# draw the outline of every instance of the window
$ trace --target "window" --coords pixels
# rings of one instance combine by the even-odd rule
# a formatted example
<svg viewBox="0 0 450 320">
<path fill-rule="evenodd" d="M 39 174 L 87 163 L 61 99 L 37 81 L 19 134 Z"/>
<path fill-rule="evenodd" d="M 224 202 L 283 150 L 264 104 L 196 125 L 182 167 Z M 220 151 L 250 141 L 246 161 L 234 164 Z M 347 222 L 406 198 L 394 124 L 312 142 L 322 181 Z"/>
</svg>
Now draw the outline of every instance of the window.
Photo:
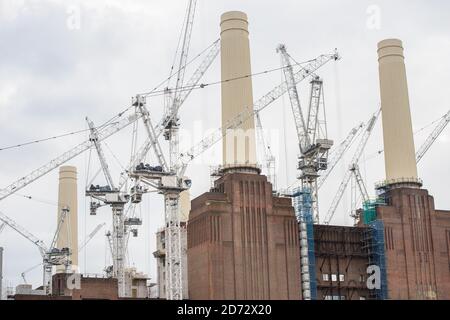
<svg viewBox="0 0 450 320">
<path fill-rule="evenodd" d="M 323 274 L 322 277 L 323 281 L 329 281 L 329 275 L 327 274 Z"/>
<path fill-rule="evenodd" d="M 340 282 L 344 282 L 345 280 L 345 275 L 343 274 L 339 274 L 339 280 Z"/>
<path fill-rule="evenodd" d="M 346 296 L 344 295 L 340 297 L 340 300 L 346 300 Z"/>
<path fill-rule="evenodd" d="M 360 283 L 363 283 L 364 281 L 364 275 L 360 275 L 360 276 L 359 280 L 360 278 Z"/>
<path fill-rule="evenodd" d="M 327 294 L 324 298 L 324 300 L 332 300 L 332 296 L 328 295 Z"/>
<path fill-rule="evenodd" d="M 337 275 L 336 274 L 332 274 L 331 276 L 331 280 L 334 282 L 338 281 L 337 280 Z"/>
<path fill-rule="evenodd" d="M 365 300 L 367 299 L 363 296 L 361 296 L 360 295 L 359 300 Z"/>
</svg>

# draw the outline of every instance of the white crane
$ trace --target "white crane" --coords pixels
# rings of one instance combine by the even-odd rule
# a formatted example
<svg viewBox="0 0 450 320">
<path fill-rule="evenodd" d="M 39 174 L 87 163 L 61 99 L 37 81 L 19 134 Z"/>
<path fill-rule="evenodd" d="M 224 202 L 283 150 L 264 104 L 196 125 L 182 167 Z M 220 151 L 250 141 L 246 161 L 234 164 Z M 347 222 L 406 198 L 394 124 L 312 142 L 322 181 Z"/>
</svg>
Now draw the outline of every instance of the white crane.
<svg viewBox="0 0 450 320">
<path fill-rule="evenodd" d="M 334 142 L 328 139 L 324 104 L 323 99 L 323 82 L 320 78 L 313 74 L 313 79 L 311 82 L 310 100 L 307 112 L 307 119 L 304 118 L 295 81 L 294 80 L 294 74 L 290 56 L 287 52 L 285 45 L 280 45 L 276 50 L 281 54 L 290 100 L 295 122 L 300 153 L 298 168 L 301 172 L 299 178 L 301 182 L 302 188 L 307 189 L 311 192 L 311 198 L 312 202 L 311 206 L 313 218 L 318 224 L 319 220 L 317 177 L 319 177 L 319 171 L 327 170 L 328 158 L 328 153 Z M 336 52 L 333 59 L 338 61 L 339 57 Z M 319 116 L 323 112 L 323 119 Z"/>
<path fill-rule="evenodd" d="M 416 161 L 417 163 L 422 159 L 425 154 L 437 139 L 439 136 L 443 131 L 450 121 L 450 111 L 448 111 L 441 119 L 435 128 L 420 148 L 416 153 Z"/>
<path fill-rule="evenodd" d="M 308 238 L 307 223 L 312 223 L 313 219 L 319 223 L 318 190 L 317 180 L 320 171 L 327 169 L 329 148 L 333 145 L 333 141 L 328 139 L 324 102 L 323 101 L 323 81 L 313 73 L 311 74 L 313 78 L 311 82 L 310 100 L 307 112 L 307 119 L 304 118 L 301 106 L 296 84 L 294 80 L 294 72 L 291 62 L 291 58 L 287 52 L 285 45 L 279 45 L 276 51 L 280 53 L 284 69 L 284 73 L 288 89 L 291 107 L 293 113 L 300 153 L 298 167 L 300 171 L 299 179 L 301 186 L 300 190 L 295 190 L 294 198 L 296 214 L 298 218 L 300 232 L 299 233 L 301 244 L 300 256 L 301 262 L 301 272 L 302 292 L 304 299 L 309 300 L 313 298 L 313 293 L 311 289 L 308 250 Z M 334 58 L 336 60 L 340 59 L 336 51 Z M 323 113 L 323 118 L 320 120 L 320 113 Z"/>
<path fill-rule="evenodd" d="M 213 145 L 221 140 L 226 133 L 238 127 L 250 117 L 254 117 L 288 91 L 288 86 L 287 82 L 283 82 L 258 100 L 251 106 L 247 106 L 236 117 L 232 119 L 223 127 L 217 129 L 192 147 L 186 151 L 181 153 L 179 160 L 181 164 L 180 175 L 181 177 L 183 175 L 190 161 L 208 149 Z M 310 60 L 309 63 L 294 74 L 294 80 L 295 84 L 299 83 L 330 61 L 339 59 L 339 56 L 336 52 L 331 54 L 323 54 L 314 59 Z"/>
<path fill-rule="evenodd" d="M 250 117 L 253 117 L 288 91 L 288 84 L 284 82 L 276 87 L 260 99 L 255 102 L 253 106 L 248 106 L 238 115 L 227 123 L 226 127 L 217 129 L 210 135 L 206 137 L 187 151 L 180 154 L 175 167 L 179 169 L 175 175 L 171 172 L 164 172 L 151 167 L 146 167 L 139 164 L 134 169 L 131 176 L 137 180 L 152 186 L 156 186 L 165 197 L 166 218 L 172 223 L 166 223 L 166 235 L 173 236 L 176 231 L 176 221 L 179 221 L 179 193 L 190 186 L 190 180 L 184 178 L 184 174 L 190 161 L 208 149 L 223 138 L 223 134 L 230 131 L 222 129 L 234 129 L 244 122 Z M 312 73 L 331 60 L 333 60 L 337 57 L 336 53 L 329 55 L 322 55 L 312 61 L 294 75 L 294 82 L 298 83 L 306 78 Z M 177 267 L 182 264 L 175 264 L 175 259 L 169 255 L 167 250 L 166 257 L 166 266 L 168 257 L 172 260 L 172 265 L 177 269 L 165 276 L 170 276 L 177 281 L 181 281 L 182 270 Z M 167 288 L 168 290 L 167 299 L 175 299 L 180 297 L 179 293 L 182 288 L 174 283 Z M 150 136 L 145 144 L 149 147 L 155 143 Z M 179 242 L 172 242 L 172 253 Z M 154 138 L 158 137 L 157 133 Z"/>
<path fill-rule="evenodd" d="M 87 191 L 86 189 L 86 195 L 91 197 L 102 203 L 111 207 L 112 211 L 112 222 L 113 230 L 112 235 L 113 249 L 112 253 L 113 261 L 113 276 L 118 279 L 118 284 L 119 296 L 124 296 L 125 290 L 125 270 L 125 241 L 124 206 L 128 202 L 129 196 L 126 192 L 121 192 L 117 187 L 116 189 L 99 140 L 99 135 L 92 121 L 86 118 L 90 129 L 90 140 L 96 149 L 102 169 L 108 184 L 105 186 L 97 186 L 91 185 Z M 91 200 L 91 203 L 98 203 Z"/>
<path fill-rule="evenodd" d="M 325 224 L 329 224 L 334 215 L 334 214 L 341 199 L 350 180 L 353 171 L 350 170 L 358 163 L 361 156 L 370 137 L 377 119 L 378 119 L 381 110 L 379 110 L 371 117 L 366 126 L 362 137 L 353 157 L 351 161 L 351 165 L 345 175 L 332 202 L 332 203 L 326 215 L 324 222 Z"/>
<path fill-rule="evenodd" d="M 155 134 L 147 137 L 143 145 L 135 153 L 121 178 L 118 188 L 121 190 L 126 186 L 131 173 L 135 168 L 143 162 L 150 149 L 153 149 L 156 154 L 155 148 L 157 148 L 156 144 L 159 138 L 165 131 L 165 129 L 168 125 L 176 116 L 179 110 L 195 87 L 196 87 L 201 79 L 217 56 L 220 50 L 220 41 L 218 40 L 213 43 L 211 48 L 204 59 L 193 74 L 186 85 L 187 89 L 182 91 L 180 94 L 179 102 L 176 110 L 172 110 L 173 112 L 163 117 L 163 118 L 155 127 Z M 140 95 L 141 98 L 136 97 L 136 101 L 145 102 L 146 95 Z M 147 118 L 150 116 L 147 112 Z"/>
<path fill-rule="evenodd" d="M 92 231 L 80 245 L 78 251 L 79 252 L 80 252 L 85 248 L 88 243 L 97 233 L 106 223 L 101 223 Z M 21 277 L 23 278 L 25 285 L 27 282 L 25 275 L 27 275 L 26 274 L 40 266 L 42 266 L 43 263 L 39 263 L 39 264 L 33 266 L 27 269 L 21 273 Z"/>
<path fill-rule="evenodd" d="M 351 129 L 351 130 L 347 136 L 339 145 L 336 150 L 329 155 L 329 159 L 327 167 L 319 177 L 317 180 L 317 186 L 318 190 L 321 188 L 333 170 L 342 158 L 346 152 L 352 145 L 364 126 L 364 123 L 361 124 Z M 279 193 L 286 196 L 292 196 L 294 190 L 298 189 L 301 185 L 301 181 L 297 180 L 286 189 Z"/>
<path fill-rule="evenodd" d="M 43 261 L 43 284 L 44 290 L 47 295 L 51 295 L 52 289 L 52 270 L 53 266 L 64 265 L 67 269 L 71 263 L 70 258 L 71 253 L 69 248 L 65 248 L 57 249 L 56 244 L 60 230 L 66 216 L 69 212 L 69 208 L 65 207 L 62 210 L 60 219 L 58 223 L 57 229 L 54 235 L 50 246 L 48 248 L 44 242 L 36 237 L 2 212 L 0 212 L 0 220 L 2 221 L 32 243 L 37 246 L 42 257 Z"/>
<path fill-rule="evenodd" d="M 206 58 L 194 74 L 184 90 L 184 79 L 197 0 L 189 0 L 186 15 L 186 19 L 182 32 L 182 41 L 175 87 L 171 89 L 165 89 L 167 103 L 164 117 L 160 125 L 153 127 L 149 114 L 145 106 L 145 96 L 137 96 L 135 102 L 136 106 L 144 116 L 144 123 L 148 136 L 147 141 L 132 160 L 131 167 L 129 171 L 135 179 L 134 191 L 140 190 L 140 182 L 144 182 L 155 188 L 164 196 L 165 208 L 165 231 L 167 252 L 166 257 L 166 285 L 167 299 L 172 300 L 182 299 L 182 269 L 182 254 L 180 214 L 179 201 L 180 193 L 190 187 L 190 180 L 179 174 L 178 156 L 179 152 L 179 120 L 178 111 L 192 90 L 209 67 L 219 52 L 219 41 L 216 41 Z M 152 147 L 159 164 L 157 167 L 146 166 L 141 162 Z M 167 163 L 158 141 L 159 136 L 163 133 L 169 144 L 169 163 Z M 137 195 L 131 199 L 137 204 L 141 196 Z M 125 184 L 126 180 L 121 182 L 120 188 Z"/>
<path fill-rule="evenodd" d="M 59 156 L 51 160 L 51 161 L 19 179 L 8 186 L 0 190 L 0 201 L 8 197 L 38 179 L 72 159 L 91 148 L 92 142 L 88 140 L 65 152 Z M 135 114 L 132 114 L 119 121 L 111 123 L 100 130 L 98 136 L 98 141 L 101 141 L 120 131 L 136 121 L 139 117 Z M 124 116 L 121 113 L 119 117 Z"/>
<path fill-rule="evenodd" d="M 356 220 L 358 217 L 356 213 L 357 205 L 358 200 L 356 194 L 356 188 L 357 186 L 363 202 L 367 202 L 370 198 L 360 172 L 358 164 L 355 163 L 350 166 L 350 170 L 353 174 L 352 187 L 352 194 L 351 192 L 352 200 L 352 215 Z M 450 110 L 444 115 L 442 116 L 440 120 L 426 140 L 419 149 L 416 153 L 416 162 L 419 163 L 419 162 L 427 152 L 443 131 L 450 121 Z"/>
</svg>

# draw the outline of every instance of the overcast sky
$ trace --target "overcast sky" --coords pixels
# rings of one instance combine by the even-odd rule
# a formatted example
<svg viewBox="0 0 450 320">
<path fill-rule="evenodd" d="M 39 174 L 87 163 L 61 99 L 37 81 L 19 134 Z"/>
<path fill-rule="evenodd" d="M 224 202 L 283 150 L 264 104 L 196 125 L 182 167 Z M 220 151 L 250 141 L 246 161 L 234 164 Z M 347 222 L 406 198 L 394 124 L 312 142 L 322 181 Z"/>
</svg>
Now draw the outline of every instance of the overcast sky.
<svg viewBox="0 0 450 320">
<path fill-rule="evenodd" d="M 175 0 L 87 0 L 73 1 L 51 0 L 0 0 L 0 148 L 86 128 L 86 115 L 99 125 L 130 105 L 131 97 L 138 93 L 148 91 L 167 77 L 174 57 L 187 1 Z M 189 57 L 194 57 L 219 38 L 220 13 L 230 10 L 243 10 L 249 15 L 252 64 L 253 73 L 280 67 L 280 59 L 275 50 L 278 44 L 285 43 L 292 57 L 301 62 L 338 49 L 343 59 L 327 64 L 318 72 L 324 80 L 329 137 L 337 144 L 343 140 L 352 127 L 367 119 L 379 106 L 378 70 L 376 47 L 379 40 L 393 37 L 403 39 L 404 45 L 416 149 L 421 145 L 433 128 L 431 124 L 449 110 L 447 86 L 450 82 L 450 26 L 448 1 L 373 1 L 227 0 L 205 1 L 199 0 Z M 56 170 L 0 203 L 0 210 L 48 244 L 56 227 L 57 174 Z M 84 196 L 85 183 L 99 167 L 96 157 L 88 166 L 89 152 L 67 163 L 79 167 L 79 242 L 101 222 L 108 223 L 80 255 L 81 272 L 99 274 L 109 261 L 104 233 L 112 221 L 109 208 L 100 209 L 97 216 L 89 216 L 89 202 Z M 279 187 L 285 187 L 295 180 L 298 148 L 288 98 L 274 103 L 261 114 L 263 125 L 268 134 L 267 138 L 277 158 L 277 178 Z M 17 148 L 0 151 L 0 187 L 4 187 L 87 138 L 86 132 L 68 137 Z M 193 92 L 180 113 L 182 125 L 182 149 L 187 148 L 213 129 L 220 127 L 220 86 L 211 86 Z M 147 195 L 138 211 L 144 223 L 137 238 L 130 239 L 128 262 L 156 280 L 156 265 L 151 254 L 155 249 L 155 230 L 163 225 L 162 195 Z M 420 163 L 419 174 L 427 188 L 434 197 L 437 208 L 450 209 L 448 190 L 450 147 L 450 132 L 447 128 Z M 0 236 L 0 245 L 4 247 L 4 283 L 10 287 L 22 282 L 20 273 L 41 261 L 38 248 L 7 227 Z M 376 153 L 383 148 L 381 126 L 378 122 L 360 164 L 367 187 L 374 197 L 374 183 L 384 179 L 384 159 Z M 221 163 L 221 149 L 219 143 L 189 166 L 187 173 L 193 180 L 192 197 L 198 196 L 210 187 L 209 166 Z M 107 140 L 105 148 L 115 179 L 130 157 L 131 127 Z M 322 216 L 327 210 L 353 154 L 351 149 L 343 162 L 330 177 L 319 196 Z M 281 82 L 282 74 L 278 71 L 253 78 L 255 100 Z M 350 225 L 350 193 L 346 193 L 332 223 Z M 147 100 L 156 123 L 162 115 L 163 101 L 159 96 Z M 220 80 L 220 66 L 218 58 L 201 82 L 208 83 Z M 27 280 L 35 286 L 42 282 L 42 272 L 39 268 L 27 274 Z M 308 82 L 299 85 L 303 107 L 307 104 Z M 187 77 L 193 72 L 200 60 L 196 60 L 187 71 Z M 140 128 L 140 140 L 146 137 L 144 131 Z M 22 196 L 33 196 L 31 201 Z"/>
</svg>

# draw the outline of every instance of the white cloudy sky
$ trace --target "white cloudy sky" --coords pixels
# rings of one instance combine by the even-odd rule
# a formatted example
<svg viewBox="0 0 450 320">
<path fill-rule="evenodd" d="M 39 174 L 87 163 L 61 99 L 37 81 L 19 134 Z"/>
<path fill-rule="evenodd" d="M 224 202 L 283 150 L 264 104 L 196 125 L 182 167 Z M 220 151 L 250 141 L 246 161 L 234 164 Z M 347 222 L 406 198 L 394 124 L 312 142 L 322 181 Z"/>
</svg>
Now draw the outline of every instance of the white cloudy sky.
<svg viewBox="0 0 450 320">
<path fill-rule="evenodd" d="M 86 128 L 85 117 L 89 116 L 95 123 L 102 123 L 128 106 L 133 95 L 150 90 L 168 75 L 176 48 L 186 3 L 180 0 L 89 0 L 70 1 L 54 0 L 0 0 L 0 148 Z M 191 47 L 191 57 L 202 51 L 219 37 L 219 16 L 226 10 L 242 10 L 249 14 L 253 72 L 280 67 L 280 60 L 274 49 L 280 43 L 285 43 L 291 55 L 298 61 L 305 61 L 338 48 L 343 60 L 325 65 L 319 73 L 324 79 L 329 135 L 337 143 L 359 122 L 364 121 L 376 110 L 379 102 L 376 45 L 379 40 L 396 36 L 404 41 L 414 130 L 426 127 L 415 135 L 417 148 L 423 142 L 433 127 L 428 125 L 449 110 L 447 86 L 450 81 L 450 23 L 447 14 L 450 10 L 449 1 L 371 1 L 229 0 L 203 1 L 199 0 Z M 0 209 L 48 244 L 56 226 L 57 176 L 56 170 L 0 203 Z M 297 147 L 288 98 L 276 102 L 261 114 L 264 127 L 271 133 L 270 142 L 277 158 L 278 185 L 284 187 L 294 181 Z M 0 181 L 4 187 L 88 137 L 83 133 L 74 136 L 14 149 L 0 151 Z M 220 86 L 212 86 L 193 93 L 182 109 L 183 147 L 188 147 L 209 131 L 220 126 Z M 144 223 L 140 230 L 140 237 L 130 239 L 129 263 L 155 279 L 156 269 L 151 253 L 155 248 L 154 232 L 162 223 L 162 198 L 158 195 L 148 195 L 139 210 Z M 446 179 L 450 178 L 448 162 L 450 158 L 450 133 L 447 129 L 420 163 L 419 171 L 438 208 L 450 208 Z M 5 248 L 4 261 L 5 284 L 11 286 L 21 283 L 20 273 L 40 261 L 39 250 L 8 227 L 0 236 L 0 245 Z M 98 161 L 88 166 L 88 152 L 71 161 L 79 169 L 79 241 L 102 221 L 110 224 L 110 212 L 105 207 L 95 217 L 89 216 L 88 203 L 83 194 L 87 171 L 98 170 Z M 384 177 L 383 158 L 375 153 L 382 148 L 381 124 L 379 122 L 360 163 L 367 186 L 374 195 L 373 184 Z M 210 188 L 209 165 L 219 164 L 221 148 L 217 144 L 189 168 L 188 174 L 193 180 L 192 195 L 196 196 Z M 80 255 L 81 272 L 100 273 L 108 260 L 103 229 Z M 116 178 L 130 155 L 131 130 L 127 129 L 107 141 L 107 156 Z M 323 213 L 327 210 L 348 163 L 344 161 L 327 182 L 320 195 L 320 207 Z M 280 82 L 280 71 L 254 78 L 254 98 L 258 98 Z M 349 224 L 350 195 L 346 193 L 333 222 Z M 202 81 L 206 83 L 220 80 L 219 62 L 217 59 Z M 162 99 L 153 98 L 148 101 L 153 116 L 158 121 L 162 111 Z M 35 285 L 41 284 L 41 271 L 37 269 L 27 274 L 27 280 Z M 305 106 L 308 87 L 306 83 L 299 86 Z M 33 196 L 33 201 L 19 195 Z M 373 18 L 378 11 L 379 20 Z"/>
</svg>

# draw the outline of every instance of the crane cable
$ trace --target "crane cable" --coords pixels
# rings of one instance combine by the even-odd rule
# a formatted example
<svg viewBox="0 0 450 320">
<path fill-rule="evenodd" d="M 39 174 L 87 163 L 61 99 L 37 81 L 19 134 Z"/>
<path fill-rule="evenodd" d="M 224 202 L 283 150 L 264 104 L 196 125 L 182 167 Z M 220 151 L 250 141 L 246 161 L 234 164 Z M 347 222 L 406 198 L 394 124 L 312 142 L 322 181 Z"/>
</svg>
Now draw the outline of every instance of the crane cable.
<svg viewBox="0 0 450 320">
<path fill-rule="evenodd" d="M 65 137 L 82 133 L 89 131 L 91 129 L 81 129 L 83 130 L 79 130 L 66 133 L 41 139 L 29 141 L 27 142 L 14 145 L 6 146 L 7 147 L 0 148 L 0 151 L 3 151 L 15 148 L 23 147 L 28 145 L 35 144 L 51 140 L 53 140 Z M 112 123 L 117 118 L 119 118 L 126 112 L 131 108 L 129 107 L 113 117 L 101 125 L 97 127 L 94 128 L 99 131 L 101 130 Z"/>
</svg>

